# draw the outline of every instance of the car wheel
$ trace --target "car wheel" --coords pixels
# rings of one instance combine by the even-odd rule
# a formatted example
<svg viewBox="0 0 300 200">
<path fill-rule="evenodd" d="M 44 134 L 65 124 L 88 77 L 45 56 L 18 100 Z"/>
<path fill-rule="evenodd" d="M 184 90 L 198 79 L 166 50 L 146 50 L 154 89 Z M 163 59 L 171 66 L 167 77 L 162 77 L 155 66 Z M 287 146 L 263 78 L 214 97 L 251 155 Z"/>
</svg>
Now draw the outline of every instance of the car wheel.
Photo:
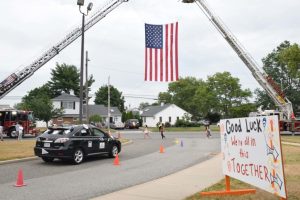
<svg viewBox="0 0 300 200">
<path fill-rule="evenodd" d="M 115 145 L 113 145 L 110 152 L 109 156 L 113 158 L 115 158 L 117 155 L 119 151 L 118 152 L 118 147 Z"/>
<path fill-rule="evenodd" d="M 74 152 L 73 157 L 73 161 L 75 164 L 79 164 L 83 162 L 84 158 L 84 154 L 82 150 L 80 149 L 76 149 Z"/>
<path fill-rule="evenodd" d="M 17 138 L 18 136 L 15 130 L 16 129 L 11 129 L 9 136 L 12 138 Z"/>
<path fill-rule="evenodd" d="M 53 162 L 54 158 L 44 157 L 42 157 L 42 159 L 43 161 L 48 163 L 49 162 Z"/>
</svg>

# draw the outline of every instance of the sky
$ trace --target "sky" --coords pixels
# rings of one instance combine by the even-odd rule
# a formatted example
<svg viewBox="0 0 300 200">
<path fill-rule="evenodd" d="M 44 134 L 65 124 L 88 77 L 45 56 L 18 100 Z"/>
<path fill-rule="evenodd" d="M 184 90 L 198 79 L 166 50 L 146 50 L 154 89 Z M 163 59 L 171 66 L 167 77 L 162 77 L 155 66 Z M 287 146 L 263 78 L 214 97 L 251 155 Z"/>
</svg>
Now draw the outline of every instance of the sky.
<svg viewBox="0 0 300 200">
<path fill-rule="evenodd" d="M 179 77 L 191 76 L 204 80 L 216 73 L 227 71 L 239 79 L 243 89 L 248 88 L 253 91 L 260 86 L 243 63 L 225 40 L 215 28 L 196 4 L 185 4 L 177 0 L 130 0 L 123 3 L 85 33 L 85 48 L 89 55 L 89 73 L 93 74 L 96 81 L 92 86 L 92 95 L 102 86 L 106 85 L 110 75 L 110 83 L 120 91 L 125 96 L 125 105 L 129 108 L 138 107 L 141 102 L 153 103 L 159 92 L 166 92 L 168 88 L 168 82 L 144 82 L 144 56 L 145 42 L 144 23 L 157 24 L 164 24 L 179 21 Z M 61 40 L 75 28 L 81 26 L 81 17 L 76 0 L 29 0 L 25 1 L 15 0 L 1 1 L 0 14 L 1 18 L 0 23 L 0 82 L 16 71 L 24 68 Z M 287 40 L 293 43 L 300 43 L 300 16 L 299 12 L 300 0 L 225 0 L 208 0 L 208 4 L 212 10 L 226 25 L 254 59 L 262 67 L 261 59 L 265 57 L 283 41 Z M 38 70 L 28 79 L 0 100 L 0 104 L 8 104 L 12 106 L 31 90 L 44 84 L 50 80 L 51 69 L 55 68 L 56 63 L 74 65 L 80 68 L 80 51 L 81 40 L 79 38 Z M 89 17 L 102 7 L 107 1 L 86 0 L 86 5 L 91 1 L 94 5 Z M 130 96 L 137 96 L 145 98 L 134 98 Z"/>
</svg>

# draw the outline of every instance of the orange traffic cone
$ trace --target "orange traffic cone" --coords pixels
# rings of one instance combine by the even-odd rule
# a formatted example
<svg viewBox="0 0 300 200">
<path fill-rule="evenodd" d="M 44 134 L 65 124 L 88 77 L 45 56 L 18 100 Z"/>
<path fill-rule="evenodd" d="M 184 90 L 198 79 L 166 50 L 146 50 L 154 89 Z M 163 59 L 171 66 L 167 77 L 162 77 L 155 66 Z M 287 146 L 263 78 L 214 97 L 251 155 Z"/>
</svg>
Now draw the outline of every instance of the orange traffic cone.
<svg viewBox="0 0 300 200">
<path fill-rule="evenodd" d="M 160 153 L 164 153 L 164 149 L 163 145 L 160 145 Z"/>
<path fill-rule="evenodd" d="M 26 185 L 23 181 L 23 174 L 22 169 L 19 169 L 18 173 L 17 180 L 16 184 L 13 186 L 18 187 L 26 186 Z"/>
<path fill-rule="evenodd" d="M 119 160 L 118 154 L 116 154 L 116 155 L 113 165 L 118 165 L 116 166 L 120 165 Z"/>
</svg>

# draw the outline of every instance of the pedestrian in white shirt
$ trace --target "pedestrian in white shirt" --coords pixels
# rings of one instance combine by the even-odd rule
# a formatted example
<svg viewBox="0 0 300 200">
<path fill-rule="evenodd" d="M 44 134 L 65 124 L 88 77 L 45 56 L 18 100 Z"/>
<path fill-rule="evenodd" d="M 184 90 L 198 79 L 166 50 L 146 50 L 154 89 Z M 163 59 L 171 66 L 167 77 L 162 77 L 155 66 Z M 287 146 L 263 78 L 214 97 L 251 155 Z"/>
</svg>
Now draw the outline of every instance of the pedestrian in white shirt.
<svg viewBox="0 0 300 200">
<path fill-rule="evenodd" d="M 23 133 L 23 129 L 24 129 L 22 125 L 21 124 L 20 122 L 19 127 L 19 131 L 18 140 L 22 140 Z"/>
<path fill-rule="evenodd" d="M 3 127 L 1 122 L 0 124 L 0 136 L 2 142 L 3 140 Z"/>
</svg>

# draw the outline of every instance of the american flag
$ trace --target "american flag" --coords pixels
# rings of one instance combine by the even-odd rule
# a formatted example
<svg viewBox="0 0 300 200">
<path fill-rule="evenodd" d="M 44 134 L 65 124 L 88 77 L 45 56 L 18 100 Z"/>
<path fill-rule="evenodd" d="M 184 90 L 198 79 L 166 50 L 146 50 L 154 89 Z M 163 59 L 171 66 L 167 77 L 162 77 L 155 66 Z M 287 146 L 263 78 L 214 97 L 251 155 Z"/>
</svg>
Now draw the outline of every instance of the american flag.
<svg viewBox="0 0 300 200">
<path fill-rule="evenodd" d="M 162 25 L 145 24 L 145 40 L 146 44 L 145 49 L 145 75 L 144 80 L 147 81 L 178 81 L 178 22 L 174 23 Z"/>
</svg>

